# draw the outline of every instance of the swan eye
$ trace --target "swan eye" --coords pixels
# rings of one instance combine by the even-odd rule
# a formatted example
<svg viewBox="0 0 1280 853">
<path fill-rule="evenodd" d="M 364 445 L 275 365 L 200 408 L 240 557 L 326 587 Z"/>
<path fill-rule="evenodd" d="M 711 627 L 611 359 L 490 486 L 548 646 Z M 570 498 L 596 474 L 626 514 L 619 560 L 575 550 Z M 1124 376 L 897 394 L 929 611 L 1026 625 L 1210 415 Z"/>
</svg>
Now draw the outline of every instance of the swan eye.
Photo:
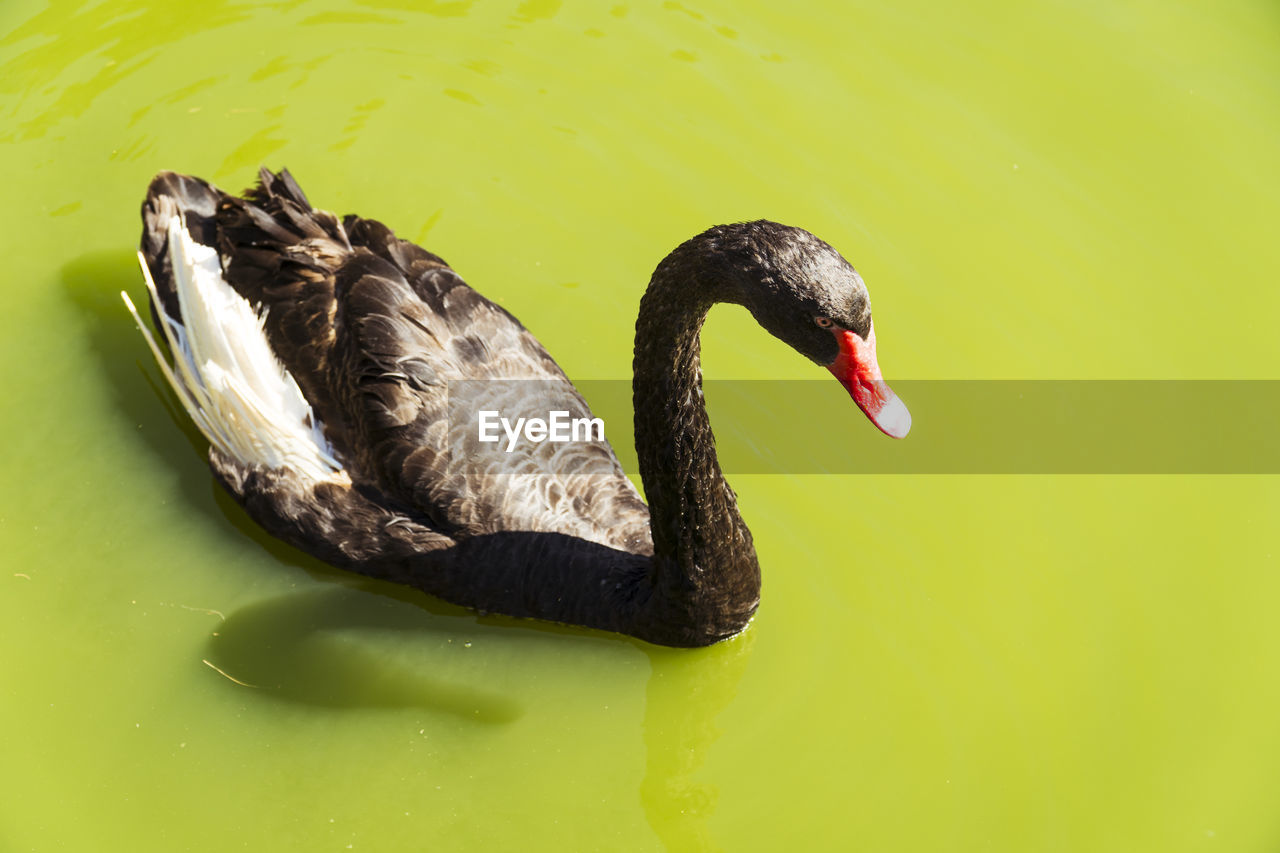
<svg viewBox="0 0 1280 853">
<path fill-rule="evenodd" d="M 831 319 L 824 316 L 819 316 L 814 318 L 815 324 L 821 328 L 830 328 L 835 325 Z"/>
</svg>

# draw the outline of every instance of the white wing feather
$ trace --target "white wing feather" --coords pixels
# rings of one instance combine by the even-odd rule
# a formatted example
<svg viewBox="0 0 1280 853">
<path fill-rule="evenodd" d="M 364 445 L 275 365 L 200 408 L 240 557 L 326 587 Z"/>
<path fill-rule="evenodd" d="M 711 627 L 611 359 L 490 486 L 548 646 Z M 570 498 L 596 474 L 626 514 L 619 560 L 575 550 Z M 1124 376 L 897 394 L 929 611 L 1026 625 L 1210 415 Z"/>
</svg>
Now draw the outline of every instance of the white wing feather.
<svg viewBox="0 0 1280 853">
<path fill-rule="evenodd" d="M 198 428 L 223 453 L 250 467 L 260 465 L 274 469 L 287 468 L 312 481 L 347 479 L 324 435 L 323 428 L 297 384 L 273 353 L 264 330 L 264 318 L 224 280 L 217 251 L 192 240 L 175 205 L 167 221 L 170 262 L 180 311 L 180 321 L 161 312 L 163 332 L 174 360 L 169 364 L 126 292 L 121 294 L 165 376 Z M 154 305 L 161 304 L 144 258 L 138 255 Z"/>
</svg>

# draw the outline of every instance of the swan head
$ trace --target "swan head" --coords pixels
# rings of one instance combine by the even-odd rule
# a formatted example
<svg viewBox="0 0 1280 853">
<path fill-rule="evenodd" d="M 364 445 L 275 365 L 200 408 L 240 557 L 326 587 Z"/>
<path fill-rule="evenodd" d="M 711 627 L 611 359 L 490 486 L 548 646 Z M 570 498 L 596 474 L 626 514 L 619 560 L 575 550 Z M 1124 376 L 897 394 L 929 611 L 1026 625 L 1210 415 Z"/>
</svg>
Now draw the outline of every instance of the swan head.
<svg viewBox="0 0 1280 853">
<path fill-rule="evenodd" d="M 837 250 L 808 231 L 766 220 L 727 227 L 720 243 L 726 259 L 730 260 L 730 300 L 745 306 L 763 328 L 833 374 L 864 413 L 882 432 L 897 439 L 907 436 L 912 420 L 906 407 L 884 380 L 878 363 L 869 294 L 861 276 Z"/>
</svg>

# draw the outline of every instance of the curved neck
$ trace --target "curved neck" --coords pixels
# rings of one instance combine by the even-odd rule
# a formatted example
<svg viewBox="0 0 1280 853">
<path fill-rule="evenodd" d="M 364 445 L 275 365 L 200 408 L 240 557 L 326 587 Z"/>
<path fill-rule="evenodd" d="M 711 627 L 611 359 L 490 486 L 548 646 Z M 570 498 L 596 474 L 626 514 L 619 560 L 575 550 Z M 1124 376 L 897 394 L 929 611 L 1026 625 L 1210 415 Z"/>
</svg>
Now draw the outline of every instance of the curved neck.
<svg viewBox="0 0 1280 853">
<path fill-rule="evenodd" d="M 653 596 L 650 607 L 675 624 L 700 626 L 709 642 L 741 631 L 754 613 L 759 601 L 760 574 L 751 536 L 738 511 L 736 498 L 721 472 L 702 391 L 699 334 L 709 308 L 718 301 L 733 301 L 732 273 L 707 232 L 680 246 L 659 265 L 642 300 L 636 328 L 633 388 L 635 436 L 640 472 L 650 509 L 654 554 L 651 578 Z"/>
</svg>

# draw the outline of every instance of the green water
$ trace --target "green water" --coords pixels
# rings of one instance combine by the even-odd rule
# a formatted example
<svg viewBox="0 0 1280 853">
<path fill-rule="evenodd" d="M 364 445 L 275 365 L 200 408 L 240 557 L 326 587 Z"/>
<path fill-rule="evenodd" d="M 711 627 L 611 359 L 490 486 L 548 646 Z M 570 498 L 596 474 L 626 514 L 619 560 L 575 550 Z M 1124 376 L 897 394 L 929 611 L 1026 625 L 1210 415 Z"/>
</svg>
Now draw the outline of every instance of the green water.
<svg viewBox="0 0 1280 853">
<path fill-rule="evenodd" d="M 888 851 L 1270 851 L 1280 848 L 1280 638 L 1276 476 L 738 476 L 733 480 L 765 566 L 764 605 L 744 636 L 708 650 L 680 653 L 592 632 L 485 617 L 328 569 L 264 538 L 210 481 L 200 441 L 176 414 L 116 292 L 142 293 L 132 258 L 142 191 L 157 169 L 184 170 L 239 188 L 261 163 L 290 166 L 318 206 L 373 215 L 445 256 L 469 281 L 519 315 L 576 379 L 625 377 L 635 308 L 650 269 L 676 242 L 713 223 L 764 216 L 811 228 L 851 257 L 872 290 L 881 363 L 890 379 L 1279 379 L 1280 10 L 1268 0 L 1160 4 L 1137 2 L 820 3 L 299 0 L 269 4 L 6 1 L 0 14 L 0 224 L 6 300 L 0 321 L 4 487 L 0 508 L 0 850 L 841 849 Z M 757 330 L 743 311 L 717 310 L 704 333 L 706 373 L 719 378 L 814 378 L 816 368 Z M 838 423 L 795 417 L 795 440 L 820 445 L 871 429 L 851 407 Z"/>
</svg>

